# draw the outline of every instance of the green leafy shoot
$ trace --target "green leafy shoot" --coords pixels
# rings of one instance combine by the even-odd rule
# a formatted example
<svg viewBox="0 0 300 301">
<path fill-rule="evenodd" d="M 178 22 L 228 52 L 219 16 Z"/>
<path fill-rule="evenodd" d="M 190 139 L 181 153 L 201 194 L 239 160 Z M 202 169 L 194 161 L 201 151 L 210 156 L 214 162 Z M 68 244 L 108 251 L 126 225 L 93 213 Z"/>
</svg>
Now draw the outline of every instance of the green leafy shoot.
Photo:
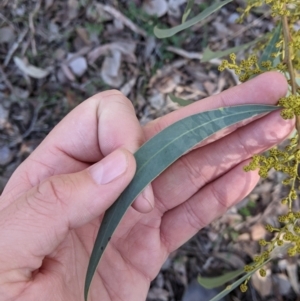
<svg viewBox="0 0 300 301">
<path fill-rule="evenodd" d="M 233 283 L 234 284 L 229 285 L 221 292 L 216 296 L 209 301 L 218 301 L 227 295 L 236 288 L 240 285 L 247 279 L 251 277 L 255 272 L 261 268 L 272 259 L 270 257 L 269 259 L 264 262 L 264 263 L 253 270 L 254 271 L 249 272 L 245 275 Z"/>
<path fill-rule="evenodd" d="M 175 96 L 176 95 L 170 94 L 168 95 L 173 102 L 179 104 L 181 106 L 186 106 L 193 103 L 192 101 L 186 100 L 183 99 Z"/>
<path fill-rule="evenodd" d="M 224 0 L 226 1 L 217 2 L 212 5 L 196 16 L 182 24 L 169 29 L 161 29 L 156 26 L 154 29 L 154 34 L 155 34 L 157 38 L 165 38 L 170 37 L 179 32 L 190 27 L 203 20 L 212 14 L 225 5 L 232 1 L 233 0 Z"/>
<path fill-rule="evenodd" d="M 262 63 L 267 61 L 271 61 L 273 66 L 274 64 L 274 58 L 272 57 L 272 53 L 276 53 L 278 52 L 278 48 L 276 46 L 280 38 L 282 30 L 282 23 L 280 23 L 275 29 L 272 37 L 266 48 L 264 50 L 262 54 L 258 63 L 261 69 L 266 70 L 266 68 L 262 66 Z"/>
<path fill-rule="evenodd" d="M 149 140 L 134 154 L 137 166 L 136 173 L 132 181 L 112 206 L 106 212 L 103 218 L 94 246 L 90 259 L 86 277 L 84 295 L 86 301 L 91 282 L 100 260 L 114 232 L 127 210 L 136 198 L 143 190 L 151 182 L 180 157 L 185 154 L 199 143 L 217 132 L 237 123 L 241 121 L 274 111 L 280 109 L 276 106 L 262 105 L 244 105 L 240 106 L 226 107 L 196 114 L 185 118 L 173 124 L 166 128 Z"/>
<path fill-rule="evenodd" d="M 213 59 L 215 59 L 223 57 L 232 54 L 230 53 L 235 53 L 239 51 L 244 50 L 254 45 L 260 40 L 263 38 L 259 38 L 255 40 L 248 43 L 231 48 L 224 50 L 213 52 L 209 47 L 205 48 L 201 62 L 207 62 Z"/>
<path fill-rule="evenodd" d="M 188 17 L 191 12 L 192 8 L 194 4 L 194 0 L 188 0 L 184 13 L 182 17 L 182 23 L 185 23 Z"/>
<path fill-rule="evenodd" d="M 214 277 L 206 277 L 198 276 L 198 278 L 197 279 L 200 285 L 207 289 L 211 289 L 219 287 L 230 281 L 243 274 L 244 272 L 245 274 L 244 269 L 242 269 L 235 271 L 231 271 L 224 274 L 220 276 Z"/>
</svg>

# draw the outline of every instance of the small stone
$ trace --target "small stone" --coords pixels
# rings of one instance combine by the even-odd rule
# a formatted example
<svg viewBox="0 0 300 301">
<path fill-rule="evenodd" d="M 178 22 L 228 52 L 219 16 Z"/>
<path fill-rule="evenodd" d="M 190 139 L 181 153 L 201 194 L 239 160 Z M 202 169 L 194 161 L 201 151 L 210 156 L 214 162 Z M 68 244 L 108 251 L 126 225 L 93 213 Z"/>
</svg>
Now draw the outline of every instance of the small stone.
<svg viewBox="0 0 300 301">
<path fill-rule="evenodd" d="M 142 8 L 148 15 L 153 16 L 161 17 L 167 13 L 168 11 L 168 2 L 165 0 L 148 0 L 143 4 Z"/>
<path fill-rule="evenodd" d="M 250 236 L 249 233 L 244 233 L 240 235 L 239 234 L 238 241 L 249 241 L 250 240 Z"/>
<path fill-rule="evenodd" d="M 11 151 L 8 146 L 5 145 L 0 147 L 0 166 L 4 166 L 11 162 L 13 158 L 13 155 Z"/>
<path fill-rule="evenodd" d="M 253 225 L 253 226 L 251 230 L 251 235 L 253 240 L 257 241 L 257 240 L 265 238 L 266 234 L 266 232 L 265 227 L 261 224 L 257 224 Z"/>
<path fill-rule="evenodd" d="M 208 301 L 215 297 L 219 292 L 219 290 L 217 289 L 207 289 L 201 286 L 196 279 L 195 279 L 188 285 L 186 289 L 182 298 L 182 301 Z M 225 300 L 226 299 L 222 298 L 218 300 L 225 301 Z"/>
<path fill-rule="evenodd" d="M 163 108 L 161 107 L 163 107 L 165 103 L 163 95 L 159 93 L 155 94 L 149 97 L 149 99 L 148 99 L 151 105 L 154 109 L 159 110 Z"/>
<path fill-rule="evenodd" d="M 278 275 L 274 275 L 274 280 L 277 285 L 277 287 L 279 290 L 281 295 L 288 295 L 291 289 L 291 284 L 287 276 L 283 274 L 276 274 Z"/>
<path fill-rule="evenodd" d="M 0 129 L 3 129 L 5 125 L 5 124 L 7 121 L 9 113 L 10 112 L 6 109 L 4 107 L 1 103 L 0 106 Z"/>
<path fill-rule="evenodd" d="M 87 71 L 87 67 L 88 68 L 86 59 L 83 57 L 81 56 L 76 58 L 69 63 L 69 66 L 74 74 L 79 77 L 80 77 Z M 68 59 L 72 58 L 73 55 L 72 54 L 68 54 Z"/>
<path fill-rule="evenodd" d="M 229 16 L 228 21 L 228 23 L 231 24 L 233 24 L 237 22 L 235 21 L 239 18 L 239 14 L 237 13 L 233 13 Z"/>
</svg>

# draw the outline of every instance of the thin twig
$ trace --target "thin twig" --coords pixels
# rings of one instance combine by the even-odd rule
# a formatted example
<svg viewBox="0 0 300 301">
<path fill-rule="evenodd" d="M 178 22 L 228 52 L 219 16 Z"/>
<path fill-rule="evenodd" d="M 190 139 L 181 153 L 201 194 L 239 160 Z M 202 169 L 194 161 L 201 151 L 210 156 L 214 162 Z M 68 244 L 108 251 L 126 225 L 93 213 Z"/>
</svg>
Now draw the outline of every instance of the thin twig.
<svg viewBox="0 0 300 301">
<path fill-rule="evenodd" d="M 13 23 L 9 20 L 0 12 L 0 19 L 1 19 L 13 28 L 15 29 L 15 27 Z"/>
<path fill-rule="evenodd" d="M 189 52 L 182 49 L 170 46 L 166 48 L 169 51 L 188 59 L 196 59 L 201 61 L 203 56 L 201 53 L 195 52 Z M 240 82 L 234 71 L 230 69 L 226 69 L 230 74 L 234 80 L 236 84 L 240 84 Z M 219 59 L 212 59 L 208 61 L 213 65 L 219 66 L 220 65 L 222 61 Z"/>
<path fill-rule="evenodd" d="M 77 52 L 71 55 L 73 56 L 68 59 L 66 59 L 62 62 L 67 65 L 71 63 L 71 62 L 79 57 L 83 56 L 90 52 L 92 49 L 92 47 L 90 46 L 86 46 L 82 48 Z"/>
<path fill-rule="evenodd" d="M 283 16 L 282 18 L 283 28 L 283 33 L 284 37 L 285 47 L 284 52 L 285 50 L 285 56 L 284 60 L 287 64 L 290 77 L 291 84 L 292 90 L 292 94 L 296 94 L 297 90 L 297 86 L 296 83 L 294 70 L 291 58 L 290 44 L 291 40 L 291 34 L 290 36 L 288 21 L 287 16 Z"/>
<path fill-rule="evenodd" d="M 31 32 L 30 37 L 31 40 L 32 52 L 35 57 L 37 54 L 36 44 L 34 36 L 35 36 L 34 18 L 38 12 L 40 8 L 41 4 L 41 1 L 39 0 L 36 4 L 36 5 L 32 13 L 29 14 L 29 27 Z"/>
<path fill-rule="evenodd" d="M 38 119 L 38 115 L 40 110 L 43 106 L 44 105 L 40 104 L 38 105 L 34 108 L 34 110 L 33 115 L 29 126 L 27 130 L 22 134 L 22 138 L 24 139 L 29 136 L 34 129 L 34 127 Z"/>
<path fill-rule="evenodd" d="M 9 0 L 4 0 L 4 3 L 0 4 L 0 8 L 6 8 L 4 7 L 8 4 Z"/>
<path fill-rule="evenodd" d="M 12 94 L 14 93 L 14 89 L 12 85 L 8 79 L 6 75 L 1 66 L 0 67 L 0 73 L 2 77 L 3 81 L 7 87 L 11 92 Z"/>
<path fill-rule="evenodd" d="M 133 31 L 145 37 L 147 36 L 147 33 L 143 30 L 138 27 L 129 19 L 120 12 L 114 8 L 108 5 L 104 5 L 103 7 L 104 11 L 108 13 L 114 17 L 116 19 L 122 22 L 122 23 Z"/>
<path fill-rule="evenodd" d="M 4 63 L 4 67 L 6 67 L 9 63 L 13 55 L 18 48 L 21 43 L 25 37 L 28 32 L 28 28 L 27 28 L 23 30 L 23 31 L 19 36 L 17 41 L 13 44 L 8 53 L 5 59 Z"/>
<path fill-rule="evenodd" d="M 284 56 L 285 54 L 284 60 L 287 65 L 290 79 L 290 82 L 292 90 L 292 94 L 297 94 L 297 87 L 294 70 L 291 57 L 291 48 L 290 50 L 291 36 L 289 30 L 289 26 L 287 16 L 283 16 L 282 19 L 283 32 L 285 48 L 284 51 L 285 51 Z M 300 137 L 300 116 L 296 116 L 296 127 L 299 137 Z M 297 149 L 300 149 L 300 139 L 298 141 Z"/>
<path fill-rule="evenodd" d="M 259 22 L 270 15 L 270 11 L 266 11 L 262 16 L 258 18 L 253 20 L 253 21 L 242 28 L 236 32 L 235 32 L 231 35 L 230 35 L 225 39 L 228 41 L 232 40 L 240 36 L 245 32 L 251 28 L 252 28 L 257 25 L 258 25 Z"/>
</svg>

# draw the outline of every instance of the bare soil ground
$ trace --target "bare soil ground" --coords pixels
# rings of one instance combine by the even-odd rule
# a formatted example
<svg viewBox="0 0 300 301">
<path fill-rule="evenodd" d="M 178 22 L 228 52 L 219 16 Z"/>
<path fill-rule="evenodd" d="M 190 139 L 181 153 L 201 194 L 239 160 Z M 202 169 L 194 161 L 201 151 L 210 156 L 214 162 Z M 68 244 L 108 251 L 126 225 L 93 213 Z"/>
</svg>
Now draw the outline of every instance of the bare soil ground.
<svg viewBox="0 0 300 301">
<path fill-rule="evenodd" d="M 242 25 L 234 23 L 238 16 L 236 8 L 245 4 L 243 0 L 233 1 L 211 17 L 174 37 L 163 40 L 155 39 L 153 32 L 154 26 L 169 27 L 180 23 L 186 0 L 123 0 L 119 1 L 73 0 L 0 0 L 0 193 L 15 169 L 39 144 L 49 132 L 71 109 L 95 93 L 113 88 L 120 89 L 132 102 L 142 125 L 179 107 L 169 99 L 168 93 L 194 102 L 238 84 L 237 76 L 227 71 L 220 73 L 217 68 L 221 59 L 213 59 L 205 63 L 201 62 L 202 54 L 209 49 L 213 51 L 223 50 L 253 41 L 271 30 L 274 25 L 266 9 L 255 10 Z M 148 301 L 207 301 L 222 288 L 207 290 L 197 284 L 197 275 L 216 277 L 230 271 L 242 268 L 259 250 L 257 240 L 268 236 L 263 225 L 267 222 L 274 222 L 274 215 L 278 213 L 280 200 L 285 188 L 281 184 L 282 176 L 274 173 L 264 180 L 249 196 L 220 219 L 201 231 L 192 239 L 171 255 L 152 284 L 148 296 Z M 255 273 L 247 293 L 243 294 L 237 289 L 222 300 L 299 300 L 299 260 L 283 257 L 267 265 L 267 277 L 263 278 Z M 210 1 L 196 0 L 192 15 L 196 15 L 210 5 Z M 246 52 L 240 51 L 237 57 L 242 58 Z"/>
</svg>

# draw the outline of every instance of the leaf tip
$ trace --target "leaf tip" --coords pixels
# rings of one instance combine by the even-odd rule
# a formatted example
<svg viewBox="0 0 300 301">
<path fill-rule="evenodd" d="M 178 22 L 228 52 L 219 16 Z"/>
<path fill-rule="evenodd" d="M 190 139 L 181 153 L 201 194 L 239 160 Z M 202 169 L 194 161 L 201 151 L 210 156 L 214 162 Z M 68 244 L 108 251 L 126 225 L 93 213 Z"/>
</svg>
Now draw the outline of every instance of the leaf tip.
<svg viewBox="0 0 300 301">
<path fill-rule="evenodd" d="M 162 38 L 160 35 L 161 29 L 156 25 L 154 28 L 154 33 L 157 38 Z"/>
</svg>

